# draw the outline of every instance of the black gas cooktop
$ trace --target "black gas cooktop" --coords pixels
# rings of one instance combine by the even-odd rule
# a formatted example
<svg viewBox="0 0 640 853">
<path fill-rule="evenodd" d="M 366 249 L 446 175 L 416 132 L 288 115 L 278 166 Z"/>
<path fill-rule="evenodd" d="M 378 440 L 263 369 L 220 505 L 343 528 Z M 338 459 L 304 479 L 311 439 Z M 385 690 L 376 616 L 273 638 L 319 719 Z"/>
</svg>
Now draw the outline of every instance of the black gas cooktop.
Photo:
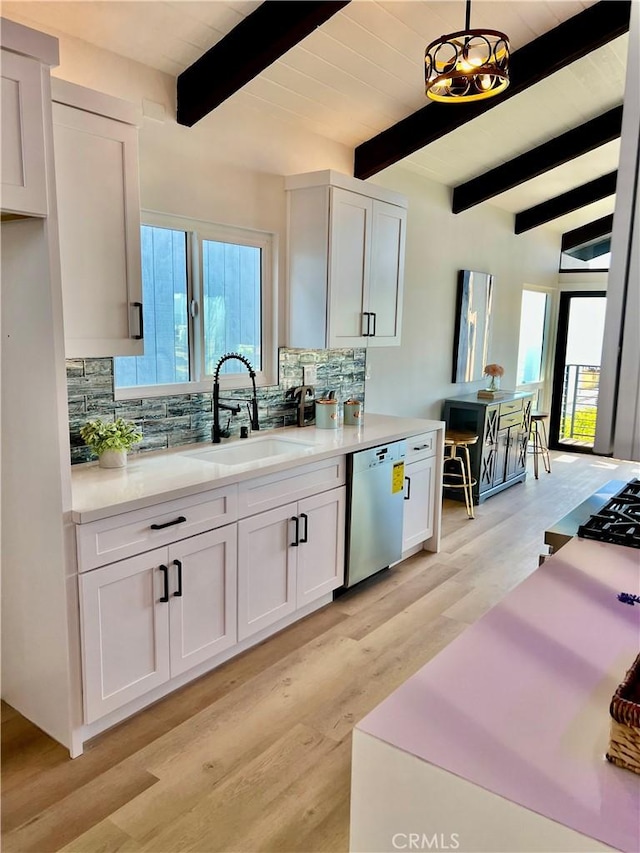
<svg viewBox="0 0 640 853">
<path fill-rule="evenodd" d="M 640 548 L 640 479 L 632 479 L 596 513 L 590 516 L 588 520 L 578 528 L 578 536 L 580 537 L 632 547 Z"/>
</svg>

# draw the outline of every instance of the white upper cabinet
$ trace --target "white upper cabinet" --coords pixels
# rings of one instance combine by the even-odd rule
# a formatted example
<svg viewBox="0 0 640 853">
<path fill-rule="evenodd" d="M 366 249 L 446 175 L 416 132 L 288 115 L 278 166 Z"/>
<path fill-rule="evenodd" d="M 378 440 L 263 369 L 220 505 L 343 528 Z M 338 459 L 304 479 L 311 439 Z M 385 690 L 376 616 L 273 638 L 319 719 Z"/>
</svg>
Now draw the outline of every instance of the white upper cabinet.
<svg viewBox="0 0 640 853">
<path fill-rule="evenodd" d="M 320 348 L 400 345 L 406 222 L 406 200 L 398 194 L 331 171 L 288 177 L 285 184 L 288 194 L 288 257 L 289 345 L 293 347 Z"/>
<path fill-rule="evenodd" d="M 59 223 L 66 356 L 70 358 L 143 354 L 139 179 L 138 168 L 137 110 L 131 104 L 55 79 L 52 83 L 56 186 Z"/>
<path fill-rule="evenodd" d="M 1 81 L 1 132 L 0 145 L 1 155 L 2 195 L 1 199 L 3 215 L 47 216 L 48 210 L 45 157 L 45 116 L 44 105 L 48 96 L 49 66 L 58 65 L 58 51 L 57 40 L 4 19 L 2 24 Z"/>
</svg>

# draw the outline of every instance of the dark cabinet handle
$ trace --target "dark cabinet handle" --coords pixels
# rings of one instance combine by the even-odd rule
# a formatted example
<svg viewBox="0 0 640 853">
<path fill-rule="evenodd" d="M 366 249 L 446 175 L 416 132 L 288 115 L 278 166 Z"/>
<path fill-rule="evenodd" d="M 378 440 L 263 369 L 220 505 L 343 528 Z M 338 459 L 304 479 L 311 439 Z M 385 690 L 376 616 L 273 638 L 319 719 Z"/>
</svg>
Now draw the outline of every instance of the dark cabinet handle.
<svg viewBox="0 0 640 853">
<path fill-rule="evenodd" d="M 296 516 L 291 517 L 291 521 L 293 521 L 295 525 L 295 540 L 289 544 L 293 547 L 297 547 L 299 544 L 299 518 Z"/>
<path fill-rule="evenodd" d="M 411 481 L 410 477 L 406 476 L 405 475 L 405 480 L 407 483 L 407 491 L 404 497 L 404 500 L 409 500 L 410 498 L 411 486 Z"/>
<path fill-rule="evenodd" d="M 161 603 L 162 602 L 169 602 L 169 592 L 168 571 L 168 567 L 164 565 L 160 565 L 159 568 L 163 575 L 163 583 L 164 591 L 163 596 L 159 599 Z"/>
<path fill-rule="evenodd" d="M 301 513 L 300 518 L 304 519 L 304 532 L 303 536 L 299 540 L 301 544 L 308 542 L 308 515 L 305 513 Z"/>
<path fill-rule="evenodd" d="M 362 315 L 364 319 L 366 317 L 367 324 L 366 322 L 366 331 L 363 331 L 362 334 L 363 337 L 370 336 L 370 312 L 363 312 Z"/>
<path fill-rule="evenodd" d="M 377 315 L 375 312 L 371 312 L 371 316 L 373 317 L 373 331 L 370 332 L 370 336 L 376 336 L 376 331 Z"/>
<path fill-rule="evenodd" d="M 143 306 L 142 302 L 132 302 L 133 307 L 138 309 L 139 317 L 139 334 L 135 335 L 132 335 L 132 338 L 136 340 L 142 340 L 144 337 L 144 329 L 143 310 Z"/>
<path fill-rule="evenodd" d="M 176 558 L 173 562 L 177 569 L 178 589 L 172 594 L 176 597 L 182 597 L 183 594 L 182 589 L 182 562 Z"/>
<path fill-rule="evenodd" d="M 414 446 L 413 449 L 415 451 L 419 451 L 425 449 L 429 449 L 431 445 L 429 444 L 425 444 L 418 446 Z"/>
<path fill-rule="evenodd" d="M 171 521 L 164 523 L 160 524 L 154 523 L 149 526 L 153 530 L 159 530 L 185 522 L 186 522 L 187 518 L 183 516 L 179 516 L 179 517 Z"/>
</svg>

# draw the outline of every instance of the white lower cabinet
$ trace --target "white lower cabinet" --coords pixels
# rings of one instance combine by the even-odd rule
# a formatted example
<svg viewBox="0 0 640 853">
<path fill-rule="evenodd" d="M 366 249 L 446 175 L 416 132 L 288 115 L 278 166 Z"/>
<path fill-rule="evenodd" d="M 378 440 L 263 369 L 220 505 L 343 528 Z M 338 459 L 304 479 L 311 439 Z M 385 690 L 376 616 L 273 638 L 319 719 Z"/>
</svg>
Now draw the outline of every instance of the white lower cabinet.
<svg viewBox="0 0 640 853">
<path fill-rule="evenodd" d="M 437 457 L 437 436 L 435 431 L 407 438 L 407 453 L 405 465 L 403 535 L 403 553 L 429 540 L 434 533 L 436 514 L 436 491 L 439 479 L 439 461 Z M 437 543 L 434 550 L 438 548 Z"/>
<path fill-rule="evenodd" d="M 238 638 L 242 641 L 335 589 L 343 583 L 344 571 L 344 551 L 345 487 L 341 487 L 241 520 L 238 524 Z"/>
<path fill-rule="evenodd" d="M 434 501 L 435 493 L 435 458 L 431 457 L 405 466 L 405 498 L 403 528 L 403 552 L 429 539 L 433 532 Z"/>
<path fill-rule="evenodd" d="M 346 487 L 337 489 L 311 497 L 299 502 L 298 507 L 300 522 L 299 535 L 300 543 L 297 549 L 296 596 L 297 607 L 302 607 L 329 592 L 344 584 L 344 547 Z"/>
<path fill-rule="evenodd" d="M 82 627 L 85 722 L 90 723 L 130 702 L 198 664 L 215 656 L 236 643 L 236 524 L 231 525 L 82 574 L 79 579 Z"/>
<path fill-rule="evenodd" d="M 182 541 L 169 548 L 169 569 L 175 571 L 176 589 L 170 592 L 169 623 L 171 677 L 175 676 L 217 655 L 237 643 L 237 583 L 236 524 Z"/>
</svg>

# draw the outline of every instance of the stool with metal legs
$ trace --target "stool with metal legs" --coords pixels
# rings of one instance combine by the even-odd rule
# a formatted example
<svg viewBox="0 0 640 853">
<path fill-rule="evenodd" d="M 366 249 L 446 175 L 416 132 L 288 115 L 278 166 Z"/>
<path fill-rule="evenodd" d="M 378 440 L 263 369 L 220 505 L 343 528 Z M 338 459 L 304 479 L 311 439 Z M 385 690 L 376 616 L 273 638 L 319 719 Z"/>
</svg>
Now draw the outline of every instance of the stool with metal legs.
<svg viewBox="0 0 640 853">
<path fill-rule="evenodd" d="M 467 513 L 470 519 L 475 518 L 473 506 L 473 487 L 478 481 L 472 477 L 471 471 L 469 447 L 478 442 L 478 435 L 468 432 L 447 430 L 445 436 L 445 450 L 443 466 L 443 484 L 445 489 L 463 489 Z M 451 468 L 458 469 L 453 471 L 447 469 Z M 452 483 L 451 480 L 460 481 Z"/>
<path fill-rule="evenodd" d="M 533 412 L 531 416 L 530 437 L 530 445 L 529 450 L 533 454 L 534 462 L 534 478 L 538 479 L 539 468 L 538 463 L 538 457 L 542 455 L 543 464 L 546 472 L 551 474 L 551 466 L 545 421 L 549 413 L 539 412 Z"/>
</svg>

